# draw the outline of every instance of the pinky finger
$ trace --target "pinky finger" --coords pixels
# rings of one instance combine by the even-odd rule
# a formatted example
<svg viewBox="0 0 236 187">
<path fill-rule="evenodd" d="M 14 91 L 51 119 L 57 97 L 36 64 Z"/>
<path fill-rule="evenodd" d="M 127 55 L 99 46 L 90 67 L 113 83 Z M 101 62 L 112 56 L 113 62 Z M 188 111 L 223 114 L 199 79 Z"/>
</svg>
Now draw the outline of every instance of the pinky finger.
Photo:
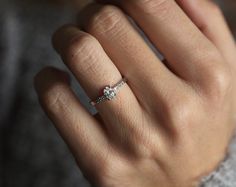
<svg viewBox="0 0 236 187">
<path fill-rule="evenodd" d="M 63 72 L 54 68 L 44 68 L 35 78 L 35 87 L 41 104 L 44 110 L 48 116 L 53 122 L 63 138 L 66 142 L 72 151 L 79 165 L 83 171 L 89 172 L 87 168 L 94 168 L 99 167 L 98 164 L 101 164 L 103 160 L 108 149 L 108 142 L 104 130 L 101 125 L 79 102 L 77 98 L 71 89 L 69 85 L 68 76 Z"/>
</svg>

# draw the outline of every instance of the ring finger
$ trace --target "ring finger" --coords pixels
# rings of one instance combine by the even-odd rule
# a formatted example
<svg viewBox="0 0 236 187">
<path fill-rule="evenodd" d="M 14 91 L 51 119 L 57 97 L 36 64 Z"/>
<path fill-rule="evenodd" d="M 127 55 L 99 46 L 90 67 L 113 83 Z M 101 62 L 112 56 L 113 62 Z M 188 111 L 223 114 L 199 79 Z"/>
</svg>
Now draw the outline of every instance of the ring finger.
<svg viewBox="0 0 236 187">
<path fill-rule="evenodd" d="M 106 86 L 113 86 L 122 79 L 122 76 L 116 67 L 106 54 L 103 49 L 99 43 L 95 38 L 73 26 L 64 26 L 56 32 L 53 38 L 53 43 L 55 48 L 59 53 L 65 63 L 73 73 L 90 98 L 95 99 L 99 96 L 99 92 Z M 104 120 L 106 124 L 107 129 L 113 134 L 114 132 L 121 135 L 129 129 L 135 129 L 132 124 L 138 124 L 133 120 L 128 119 L 130 110 L 132 107 L 132 112 L 136 113 L 137 115 L 142 113 L 141 109 L 137 100 L 135 96 L 127 84 L 122 86 L 122 87 L 116 98 L 111 101 L 106 101 L 96 105 L 97 110 L 98 108 L 99 113 Z M 128 123 L 123 123 L 124 119 L 130 122 Z M 124 127 L 120 127 L 122 123 L 127 125 Z"/>
<path fill-rule="evenodd" d="M 158 106 L 158 109 L 162 110 L 167 107 L 165 105 L 170 98 L 174 100 L 180 95 L 177 93 L 174 97 L 172 93 L 177 91 L 182 93 L 186 93 L 186 84 L 178 77 L 173 73 L 158 59 L 156 55 L 145 42 L 138 32 L 119 8 L 109 5 L 104 6 L 94 3 L 86 7 L 80 15 L 83 20 L 81 24 L 85 30 L 96 38 L 106 50 L 106 52 L 120 71 L 124 75 L 128 78 L 130 87 L 138 98 L 141 104 L 146 110 L 160 114 L 162 112 L 157 111 L 156 102 Z"/>
</svg>

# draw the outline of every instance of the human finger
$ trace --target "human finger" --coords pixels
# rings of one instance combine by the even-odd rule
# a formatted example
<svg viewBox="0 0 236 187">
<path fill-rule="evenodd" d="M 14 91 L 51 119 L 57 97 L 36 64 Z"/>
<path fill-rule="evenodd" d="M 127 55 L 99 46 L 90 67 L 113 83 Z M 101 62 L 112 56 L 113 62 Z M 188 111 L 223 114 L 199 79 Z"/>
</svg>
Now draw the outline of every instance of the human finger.
<svg viewBox="0 0 236 187">
<path fill-rule="evenodd" d="M 135 20 L 151 41 L 161 52 L 166 59 L 170 68 L 181 78 L 189 82 L 196 87 L 206 88 L 206 82 L 214 85 L 216 80 L 220 80 L 227 71 L 223 62 L 222 57 L 215 46 L 202 33 L 184 12 L 178 4 L 173 0 L 124 0 L 120 1 L 114 0 L 106 0 L 105 2 L 113 3 L 121 7 L 129 15 Z"/>
<path fill-rule="evenodd" d="M 81 14 L 79 15 L 83 20 L 81 24 L 85 30 L 95 37 L 100 43 L 121 73 L 129 80 L 129 85 L 142 104 L 150 109 L 150 107 L 155 108 L 154 106 L 153 98 L 159 101 L 159 108 L 162 108 L 160 103 L 164 103 L 169 98 L 168 95 L 179 90 L 182 94 L 186 87 L 183 82 L 183 81 L 172 72 L 160 61 L 156 55 L 150 48 L 139 34 L 137 30 L 133 27 L 123 12 L 117 7 L 110 5 L 105 5 L 105 6 L 94 3 L 85 8 Z"/>
<path fill-rule="evenodd" d="M 50 67 L 51 68 L 46 68 L 39 73 L 37 75 L 35 79 L 35 87 L 41 104 L 44 110 L 49 117 L 51 119 L 63 138 L 71 149 L 80 167 L 88 171 L 90 166 L 99 167 L 99 163 L 95 162 L 97 158 L 101 162 L 105 162 L 106 154 L 109 148 L 108 144 L 108 140 L 102 125 L 82 106 L 76 96 L 73 92 L 69 85 L 68 79 L 68 75 L 61 71 L 57 69 Z"/>
<path fill-rule="evenodd" d="M 236 68 L 235 60 L 236 58 L 236 50 L 235 43 L 234 39 L 226 22 L 221 10 L 217 4 L 212 1 L 208 0 L 190 1 L 192 0 L 177 0 L 181 7 L 187 14 L 201 31 L 205 34 L 208 39 L 212 41 L 222 54 L 226 60 L 228 62 Z"/>
<path fill-rule="evenodd" d="M 113 86 L 122 79 L 122 75 L 107 55 L 101 45 L 94 37 L 87 33 L 80 31 L 77 27 L 71 26 L 64 26 L 55 33 L 53 41 L 54 46 L 61 56 L 63 60 L 73 73 L 90 98 L 93 100 L 100 96 L 100 92 L 107 86 Z M 139 129 L 134 121 L 137 120 L 136 118 L 130 119 L 131 108 L 134 113 L 138 114 L 142 111 L 136 97 L 130 88 L 128 84 L 124 84 L 120 89 L 115 98 L 111 100 L 102 102 L 96 105 L 97 110 L 103 119 L 109 133 L 113 135 L 114 138 L 121 138 L 125 132 L 130 132 L 129 130 Z M 125 120 L 130 123 L 124 123 Z"/>
</svg>

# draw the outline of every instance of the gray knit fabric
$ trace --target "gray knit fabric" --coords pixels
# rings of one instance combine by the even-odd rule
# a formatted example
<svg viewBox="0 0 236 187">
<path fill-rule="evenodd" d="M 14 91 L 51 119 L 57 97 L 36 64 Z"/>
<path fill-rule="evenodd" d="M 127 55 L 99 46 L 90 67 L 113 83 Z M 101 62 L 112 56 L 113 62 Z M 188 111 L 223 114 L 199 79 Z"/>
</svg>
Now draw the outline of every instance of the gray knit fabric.
<svg viewBox="0 0 236 187">
<path fill-rule="evenodd" d="M 85 187 L 89 186 L 77 167 L 74 160 L 63 141 L 51 123 L 40 108 L 33 87 L 33 76 L 44 66 L 52 65 L 64 69 L 66 69 L 58 56 L 51 47 L 51 35 L 60 25 L 73 21 L 75 14 L 66 7 L 59 7 L 41 3 L 30 4 L 12 0 L 0 0 L 0 7 L 0 91 L 0 135 L 1 139 L 0 144 L 0 170 L 1 174 L 0 179 L 0 187 Z M 236 187 L 236 140 L 234 140 L 231 146 L 229 154 L 226 160 L 219 169 L 211 176 L 207 178 L 202 186 L 207 187 Z M 86 106 L 88 99 L 78 84 L 74 80 L 73 88 Z"/>
</svg>

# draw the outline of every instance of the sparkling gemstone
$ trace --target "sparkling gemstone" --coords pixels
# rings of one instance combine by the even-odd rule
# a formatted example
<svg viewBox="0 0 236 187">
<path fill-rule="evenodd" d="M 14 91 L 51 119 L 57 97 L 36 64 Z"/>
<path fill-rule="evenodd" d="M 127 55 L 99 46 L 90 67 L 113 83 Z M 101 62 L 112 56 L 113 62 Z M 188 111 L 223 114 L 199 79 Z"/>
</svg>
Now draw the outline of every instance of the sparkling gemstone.
<svg viewBox="0 0 236 187">
<path fill-rule="evenodd" d="M 111 100 L 115 98 L 116 94 L 115 90 L 112 88 L 108 86 L 104 88 L 103 92 L 105 97 L 109 100 Z"/>
</svg>

